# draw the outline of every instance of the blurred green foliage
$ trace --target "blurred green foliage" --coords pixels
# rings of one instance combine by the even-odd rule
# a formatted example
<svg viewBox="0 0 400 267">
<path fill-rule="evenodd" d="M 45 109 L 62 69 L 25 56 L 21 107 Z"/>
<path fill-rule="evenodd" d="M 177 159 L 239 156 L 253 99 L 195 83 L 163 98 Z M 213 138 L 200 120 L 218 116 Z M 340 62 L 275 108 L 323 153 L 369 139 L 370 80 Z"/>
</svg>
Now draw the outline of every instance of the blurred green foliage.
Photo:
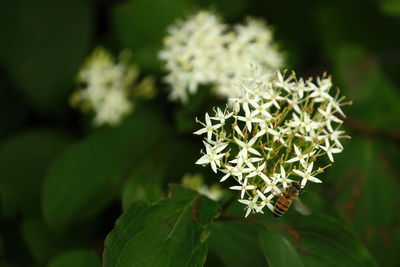
<svg viewBox="0 0 400 267">
<path fill-rule="evenodd" d="M 105 266 L 276 266 L 400 266 L 400 215 L 398 211 L 400 183 L 400 36 L 396 33 L 400 27 L 400 0 L 317 1 L 195 0 L 118 0 L 81 0 L 37 0 L 0 1 L 0 137 L 0 266 L 100 266 L 102 261 Z M 312 185 L 303 196 L 303 201 L 314 210 L 310 217 L 301 216 L 291 209 L 283 218 L 275 219 L 268 214 L 243 217 L 243 207 L 227 197 L 217 203 L 186 189 L 174 185 L 172 194 L 167 184 L 180 183 L 184 173 L 201 173 L 209 185 L 219 180 L 209 169 L 193 165 L 199 154 L 201 141 L 190 133 L 197 128 L 193 119 L 223 101 L 211 98 L 207 88 L 203 88 L 184 105 L 167 102 L 167 87 L 162 81 L 163 67 L 157 56 L 169 24 L 200 8 L 215 9 L 229 22 L 243 21 L 243 17 L 252 16 L 264 19 L 273 26 L 276 38 L 288 61 L 287 68 L 296 70 L 301 76 L 316 76 L 326 71 L 333 76 L 333 81 L 354 104 L 345 109 L 348 118 L 345 122 L 346 129 L 353 138 L 344 144 L 345 150 L 337 158 L 333 166 L 325 172 L 323 185 Z M 157 98 L 137 106 L 133 114 L 116 128 L 93 128 L 89 119 L 68 107 L 68 98 L 75 86 L 75 76 L 87 56 L 99 44 L 117 53 L 124 48 L 132 49 L 132 60 L 142 69 L 143 75 L 154 75 L 157 79 Z"/>
<path fill-rule="evenodd" d="M 48 266 L 51 267 L 59 267 L 78 266 L 97 267 L 101 266 L 100 260 L 97 258 L 96 254 L 91 251 L 87 250 L 75 250 L 73 251 L 68 251 L 56 256 L 49 264 Z"/>
</svg>

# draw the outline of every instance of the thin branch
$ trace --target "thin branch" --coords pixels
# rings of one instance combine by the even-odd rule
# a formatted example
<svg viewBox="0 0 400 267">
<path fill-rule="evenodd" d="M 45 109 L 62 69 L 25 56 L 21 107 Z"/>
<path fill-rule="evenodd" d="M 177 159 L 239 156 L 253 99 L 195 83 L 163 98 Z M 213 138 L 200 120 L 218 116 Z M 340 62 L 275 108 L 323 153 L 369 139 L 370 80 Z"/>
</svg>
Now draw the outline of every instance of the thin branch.
<svg viewBox="0 0 400 267">
<path fill-rule="evenodd" d="M 237 198 L 234 196 L 233 196 L 223 204 L 221 208 L 221 212 L 219 213 L 223 214 L 224 214 L 224 213 L 231 205 Z"/>
<path fill-rule="evenodd" d="M 221 216 L 216 219 L 218 221 L 234 221 L 247 222 L 259 224 L 264 224 L 265 222 L 261 220 L 252 218 L 248 218 L 240 216 Z"/>
<path fill-rule="evenodd" d="M 355 119 L 351 119 L 347 118 L 345 122 L 350 128 L 361 133 L 371 137 L 376 137 L 384 139 L 389 141 L 394 142 L 400 145 L 400 132 L 390 132 L 379 129 L 365 123 L 359 120 Z"/>
</svg>

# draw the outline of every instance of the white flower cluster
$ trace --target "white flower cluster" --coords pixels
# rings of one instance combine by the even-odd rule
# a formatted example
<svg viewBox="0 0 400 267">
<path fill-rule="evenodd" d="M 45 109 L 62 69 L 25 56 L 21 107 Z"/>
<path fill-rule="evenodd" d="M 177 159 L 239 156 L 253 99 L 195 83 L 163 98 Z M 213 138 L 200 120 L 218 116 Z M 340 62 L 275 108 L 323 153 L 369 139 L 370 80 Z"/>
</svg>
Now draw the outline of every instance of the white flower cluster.
<svg viewBox="0 0 400 267">
<path fill-rule="evenodd" d="M 238 184 L 229 188 L 240 191 L 240 202 L 247 206 L 246 217 L 251 212 L 262 212 L 265 206 L 273 210 L 273 199 L 282 193 L 282 189 L 288 186 L 293 181 L 299 180 L 303 189 L 308 182 L 321 183 L 320 179 L 315 177 L 316 174 L 323 172 L 324 168 L 314 169 L 314 162 L 318 156 L 327 155 L 330 161 L 334 161 L 333 154 L 340 153 L 343 149 L 340 139 L 346 137 L 344 131 L 339 130 L 342 123 L 341 117 L 346 117 L 340 107 L 350 102 L 344 102 L 344 97 L 340 97 L 338 88 L 334 97 L 328 94 L 332 86 L 331 79 L 325 75 L 315 81 L 310 80 L 297 79 L 294 73 L 286 77 L 279 72 L 268 79 L 264 79 L 263 73 L 258 69 L 254 69 L 252 77 L 244 79 L 237 84 L 242 93 L 240 97 L 234 98 L 233 110 L 216 108 L 211 116 L 206 112 L 205 117 L 205 122 L 197 121 L 204 127 L 193 134 L 204 135 L 205 153 L 195 164 L 205 165 L 210 164 L 213 171 L 222 173 L 221 182 L 231 179 Z"/>
<path fill-rule="evenodd" d="M 123 117 L 131 112 L 133 105 L 128 96 L 129 87 L 137 77 L 137 70 L 128 64 L 126 59 L 116 63 L 111 54 L 103 48 L 97 48 L 84 64 L 78 75 L 78 82 L 84 84 L 84 88 L 79 90 L 73 95 L 71 100 L 72 104 L 78 106 L 84 111 L 89 110 L 95 113 L 94 123 L 99 126 L 104 124 L 115 125 L 119 123 Z"/>
<path fill-rule="evenodd" d="M 240 90 L 232 86 L 234 80 L 251 74 L 251 64 L 261 66 L 267 71 L 264 75 L 271 76 L 283 63 L 283 58 L 273 43 L 273 34 L 263 21 L 252 19 L 248 19 L 245 24 L 231 27 L 222 23 L 216 15 L 205 11 L 201 11 L 184 21 L 180 21 L 168 29 L 169 33 L 164 42 L 164 47 L 159 56 L 165 63 L 168 74 L 165 78 L 166 82 L 172 87 L 170 97 L 185 102 L 188 98 L 188 94 L 194 94 L 200 85 L 212 85 L 216 95 L 224 97 L 236 97 L 240 95 Z"/>
</svg>

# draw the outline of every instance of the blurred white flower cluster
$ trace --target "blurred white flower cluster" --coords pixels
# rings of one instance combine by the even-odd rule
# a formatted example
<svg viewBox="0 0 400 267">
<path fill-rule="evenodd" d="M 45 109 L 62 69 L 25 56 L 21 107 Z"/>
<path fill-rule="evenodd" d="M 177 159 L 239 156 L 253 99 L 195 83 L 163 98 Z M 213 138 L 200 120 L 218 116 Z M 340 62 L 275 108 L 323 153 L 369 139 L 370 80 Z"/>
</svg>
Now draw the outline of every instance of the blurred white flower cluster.
<svg viewBox="0 0 400 267">
<path fill-rule="evenodd" d="M 344 97 L 340 97 L 338 88 L 333 96 L 329 95 L 332 85 L 331 78 L 325 75 L 315 80 L 297 79 L 294 73 L 287 75 L 278 72 L 267 80 L 259 68 L 254 68 L 251 76 L 244 79 L 236 85 L 241 92 L 240 96 L 233 99 L 234 103 L 233 110 L 216 108 L 212 114 L 205 113 L 205 122 L 197 121 L 204 127 L 194 133 L 198 135 L 205 135 L 204 142 L 205 150 L 196 164 L 210 165 L 214 172 L 221 172 L 221 183 L 229 179 L 234 180 L 237 184 L 229 188 L 240 191 L 240 202 L 246 205 L 247 209 L 246 217 L 250 212 L 263 212 L 265 205 L 272 211 L 274 198 L 280 196 L 282 189 L 288 186 L 293 181 L 299 181 L 303 189 L 308 182 L 321 183 L 320 178 L 314 177 L 330 165 L 316 169 L 314 163 L 317 157 L 327 155 L 330 162 L 334 161 L 333 155 L 342 151 L 343 147 L 340 140 L 347 137 L 344 132 L 340 130 L 344 113 L 340 107 L 350 103 L 344 101 Z"/>
<path fill-rule="evenodd" d="M 168 35 L 164 41 L 164 47 L 158 56 L 165 61 L 165 66 L 168 73 L 165 79 L 171 88 L 170 98 L 186 102 L 189 94 L 194 94 L 200 85 L 211 85 L 216 95 L 224 97 L 236 97 L 240 95 L 240 90 L 232 85 L 234 81 L 251 73 L 251 64 L 264 67 L 266 78 L 274 73 L 283 63 L 283 59 L 273 42 L 273 35 L 271 31 L 263 21 L 249 18 L 244 24 L 231 27 L 222 23 L 216 15 L 210 12 L 202 11 L 184 20 L 177 23 L 169 28 Z"/>
<path fill-rule="evenodd" d="M 128 91 L 129 85 L 133 82 L 137 75 L 137 70 L 128 65 L 126 61 L 116 62 L 109 52 L 102 48 L 97 48 L 87 60 L 78 75 L 78 81 L 86 86 L 74 94 L 71 100 L 72 104 L 80 106 L 84 110 L 90 110 L 95 112 L 94 124 L 101 125 L 105 124 L 114 125 L 118 124 L 124 116 L 131 112 L 132 108 L 132 104 L 128 98 Z"/>
<path fill-rule="evenodd" d="M 154 90 L 152 78 L 148 77 L 143 80 L 140 84 L 133 84 L 138 76 L 138 69 L 128 63 L 130 57 L 129 52 L 125 51 L 121 53 L 117 62 L 108 51 L 100 47 L 95 49 L 91 56 L 87 60 L 78 74 L 78 83 L 82 84 L 82 88 L 76 91 L 71 98 L 71 104 L 78 107 L 85 112 L 93 112 L 95 115 L 94 120 L 94 124 L 98 126 L 107 124 L 114 126 L 120 123 L 124 117 L 132 111 L 133 107 L 133 103 L 130 98 L 137 96 L 144 98 L 149 98 L 153 96 Z"/>
<path fill-rule="evenodd" d="M 224 194 L 224 190 L 221 188 L 219 184 L 213 184 L 213 185 L 209 187 L 208 185 L 204 183 L 203 175 L 198 173 L 194 174 L 190 174 L 188 173 L 183 176 L 182 183 L 182 185 L 187 188 L 189 188 L 196 191 L 200 194 L 204 195 L 211 199 L 215 201 L 217 201 L 221 200 Z"/>
</svg>

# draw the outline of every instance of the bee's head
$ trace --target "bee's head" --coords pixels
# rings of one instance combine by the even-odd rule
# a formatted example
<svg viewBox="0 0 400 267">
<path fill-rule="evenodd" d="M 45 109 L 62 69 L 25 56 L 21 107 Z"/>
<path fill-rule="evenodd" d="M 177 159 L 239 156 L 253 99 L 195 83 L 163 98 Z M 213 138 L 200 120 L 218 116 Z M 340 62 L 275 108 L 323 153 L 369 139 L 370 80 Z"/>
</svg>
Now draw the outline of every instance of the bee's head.
<svg viewBox="0 0 400 267">
<path fill-rule="evenodd" d="M 294 180 L 291 184 L 296 190 L 300 191 L 301 189 L 301 187 L 299 183 L 295 181 Z"/>
</svg>

